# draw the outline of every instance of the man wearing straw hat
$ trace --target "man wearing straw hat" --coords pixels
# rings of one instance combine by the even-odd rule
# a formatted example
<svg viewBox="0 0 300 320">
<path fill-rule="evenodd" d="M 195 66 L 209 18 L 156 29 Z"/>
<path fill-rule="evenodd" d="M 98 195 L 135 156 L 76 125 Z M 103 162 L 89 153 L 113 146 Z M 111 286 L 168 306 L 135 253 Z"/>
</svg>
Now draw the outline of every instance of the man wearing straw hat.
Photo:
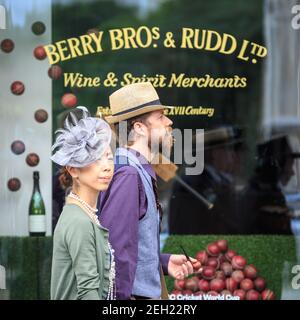
<svg viewBox="0 0 300 320">
<path fill-rule="evenodd" d="M 172 147 L 172 121 L 163 114 L 166 106 L 162 105 L 156 91 L 150 82 L 126 85 L 109 96 L 111 115 L 106 117 L 106 121 L 115 127 L 116 133 L 119 138 L 120 147 L 116 150 L 115 161 L 115 171 L 113 179 L 108 190 L 100 195 L 98 205 L 101 223 L 110 230 L 110 240 L 115 250 L 116 264 L 116 275 L 117 299 L 166 299 L 165 288 L 161 269 L 161 265 L 164 273 L 178 279 L 182 279 L 193 272 L 193 266 L 184 255 L 178 255 L 160 254 L 159 234 L 161 215 L 161 210 L 157 195 L 156 176 L 152 167 L 151 162 L 156 155 L 159 146 L 165 149 Z M 125 135 L 120 132 L 126 123 Z"/>
</svg>

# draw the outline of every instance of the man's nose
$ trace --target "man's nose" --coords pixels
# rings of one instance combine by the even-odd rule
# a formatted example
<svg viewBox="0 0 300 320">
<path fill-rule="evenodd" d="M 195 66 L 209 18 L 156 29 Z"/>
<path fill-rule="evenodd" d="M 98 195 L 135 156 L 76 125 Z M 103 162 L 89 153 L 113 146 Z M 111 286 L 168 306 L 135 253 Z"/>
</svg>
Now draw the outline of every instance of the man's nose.
<svg viewBox="0 0 300 320">
<path fill-rule="evenodd" d="M 173 124 L 172 120 L 170 118 L 166 117 L 166 120 L 167 126 L 172 126 Z"/>
</svg>

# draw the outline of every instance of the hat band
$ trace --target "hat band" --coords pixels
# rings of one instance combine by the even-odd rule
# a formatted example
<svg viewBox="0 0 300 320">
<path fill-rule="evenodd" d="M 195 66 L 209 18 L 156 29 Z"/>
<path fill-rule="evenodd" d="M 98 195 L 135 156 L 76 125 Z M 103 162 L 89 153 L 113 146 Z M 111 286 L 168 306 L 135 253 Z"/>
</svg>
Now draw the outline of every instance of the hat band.
<svg viewBox="0 0 300 320">
<path fill-rule="evenodd" d="M 125 114 L 130 112 L 135 111 L 142 108 L 149 106 L 156 105 L 162 105 L 159 99 L 158 100 L 154 100 L 144 104 L 140 105 L 137 106 L 120 112 L 113 114 L 113 116 L 117 116 Z"/>
</svg>

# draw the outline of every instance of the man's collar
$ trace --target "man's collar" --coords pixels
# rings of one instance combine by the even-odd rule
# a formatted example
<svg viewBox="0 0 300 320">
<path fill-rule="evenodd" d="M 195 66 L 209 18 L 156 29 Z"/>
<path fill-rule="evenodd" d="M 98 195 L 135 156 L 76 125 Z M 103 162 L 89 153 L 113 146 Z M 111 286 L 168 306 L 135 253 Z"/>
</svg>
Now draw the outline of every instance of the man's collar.
<svg viewBox="0 0 300 320">
<path fill-rule="evenodd" d="M 157 180 L 157 178 L 154 170 L 152 165 L 147 160 L 140 152 L 132 148 L 128 147 L 127 149 L 136 156 L 139 161 L 142 165 L 143 167 L 151 177 L 155 180 Z"/>
</svg>

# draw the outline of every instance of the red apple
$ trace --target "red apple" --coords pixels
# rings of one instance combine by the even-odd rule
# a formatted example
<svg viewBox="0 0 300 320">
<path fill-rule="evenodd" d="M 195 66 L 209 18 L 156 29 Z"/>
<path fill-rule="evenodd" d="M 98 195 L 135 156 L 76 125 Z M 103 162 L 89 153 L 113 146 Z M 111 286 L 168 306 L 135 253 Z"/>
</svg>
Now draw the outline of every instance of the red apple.
<svg viewBox="0 0 300 320">
<path fill-rule="evenodd" d="M 20 95 L 24 93 L 25 89 L 25 88 L 24 84 L 20 81 L 14 81 L 11 85 L 11 92 L 16 95 Z"/>
<path fill-rule="evenodd" d="M 41 60 L 45 59 L 47 55 L 45 50 L 43 46 L 39 46 L 35 48 L 34 51 L 34 55 L 36 59 Z"/>
<path fill-rule="evenodd" d="M 275 296 L 274 292 L 268 289 L 264 290 L 261 294 L 262 300 L 275 300 L 276 297 Z"/>
<path fill-rule="evenodd" d="M 246 300 L 260 300 L 261 296 L 260 298 L 260 293 L 254 290 L 249 290 L 246 294 Z"/>
<path fill-rule="evenodd" d="M 226 262 L 222 263 L 220 268 L 225 274 L 225 276 L 229 276 L 231 275 L 233 270 L 232 271 L 232 267 L 230 263 L 229 262 Z"/>
<path fill-rule="evenodd" d="M 26 158 L 26 162 L 29 166 L 33 167 L 38 165 L 40 160 L 39 156 L 35 153 L 29 153 Z"/>
<path fill-rule="evenodd" d="M 255 289 L 260 292 L 261 292 L 265 289 L 266 285 L 266 281 L 263 278 L 259 277 L 255 279 L 254 282 Z"/>
<path fill-rule="evenodd" d="M 14 48 L 14 42 L 10 39 L 6 39 L 2 40 L 1 44 L 1 48 L 3 52 L 8 53 L 12 52 Z"/>
<path fill-rule="evenodd" d="M 21 181 L 17 178 L 12 178 L 8 180 L 7 185 L 7 186 L 9 190 L 14 192 L 19 190 L 21 187 Z"/>
<path fill-rule="evenodd" d="M 245 277 L 253 280 L 254 279 L 257 277 L 257 268 L 256 270 L 255 266 L 251 265 L 247 265 L 244 270 Z"/>
<path fill-rule="evenodd" d="M 244 275 L 243 271 L 239 270 L 235 270 L 232 274 L 231 277 L 238 283 L 239 283 L 245 278 Z"/>
<path fill-rule="evenodd" d="M 74 108 L 77 103 L 77 98 L 74 94 L 68 93 L 66 94 L 64 94 L 61 99 L 61 103 L 64 107 L 69 108 Z"/>
<path fill-rule="evenodd" d="M 230 262 L 231 262 L 232 258 L 236 255 L 236 252 L 233 250 L 228 250 L 225 255 L 226 260 Z"/>
<path fill-rule="evenodd" d="M 202 273 L 202 277 L 207 280 L 210 280 L 214 278 L 215 276 L 215 270 L 214 268 L 209 266 L 205 266 L 203 269 Z"/>
<path fill-rule="evenodd" d="M 22 154 L 25 150 L 25 143 L 24 145 L 23 141 L 19 140 L 15 140 L 11 145 L 11 149 L 14 154 L 18 155 Z"/>
<path fill-rule="evenodd" d="M 246 260 L 245 258 L 239 255 L 237 255 L 233 257 L 231 263 L 232 263 L 232 267 L 235 269 L 239 269 L 240 270 L 244 269 L 245 266 L 247 261 Z"/>
<path fill-rule="evenodd" d="M 209 245 L 208 243 L 206 250 L 208 254 L 208 255 L 216 257 L 217 256 L 220 254 L 220 250 L 216 243 L 210 243 Z"/>
<path fill-rule="evenodd" d="M 52 65 L 48 70 L 48 75 L 51 79 L 56 80 L 60 78 L 63 72 L 62 68 L 58 65 Z"/>
<path fill-rule="evenodd" d="M 216 242 L 216 243 L 219 248 L 221 252 L 226 252 L 228 248 L 228 241 L 224 239 L 221 239 Z"/>
<path fill-rule="evenodd" d="M 198 291 L 199 287 L 198 289 L 198 280 L 197 280 L 193 278 L 188 278 L 190 279 L 186 279 L 185 284 L 185 288 L 188 290 L 190 290 L 194 292 Z"/>
<path fill-rule="evenodd" d="M 185 289 L 185 280 L 180 280 L 176 279 L 174 282 L 174 288 L 177 290 L 181 290 Z"/>
<path fill-rule="evenodd" d="M 182 295 L 189 295 L 187 296 L 193 295 L 193 291 L 187 289 L 182 291 Z"/>
<path fill-rule="evenodd" d="M 217 271 L 216 272 L 215 276 L 218 280 L 219 279 L 225 280 L 226 277 L 224 271 L 220 270 L 219 270 Z"/>
<path fill-rule="evenodd" d="M 254 285 L 252 280 L 250 279 L 243 279 L 240 284 L 240 288 L 246 291 L 248 291 L 254 288 Z"/>
<path fill-rule="evenodd" d="M 206 264 L 208 266 L 210 266 L 216 269 L 218 269 L 220 265 L 218 258 L 214 257 L 210 257 L 209 259 L 208 257 L 208 260 Z"/>
<path fill-rule="evenodd" d="M 48 114 L 46 110 L 42 109 L 38 109 L 35 113 L 34 116 L 36 121 L 40 123 L 44 123 L 48 118 Z"/>
<path fill-rule="evenodd" d="M 206 264 L 208 259 L 208 255 L 207 255 L 206 251 L 199 251 L 196 255 L 195 259 L 196 258 L 199 262 L 200 261 L 201 264 L 204 265 Z"/>
<path fill-rule="evenodd" d="M 220 263 L 221 264 L 226 261 L 225 255 L 224 254 L 220 254 L 218 257 L 218 259 Z"/>
<path fill-rule="evenodd" d="M 238 283 L 232 278 L 227 278 L 225 281 L 227 290 L 231 291 L 229 292 L 234 292 L 237 288 L 238 287 Z"/>
<path fill-rule="evenodd" d="M 245 300 L 246 298 L 246 293 L 245 291 L 241 289 L 238 289 L 233 292 L 233 296 L 237 296 L 241 299 L 239 300 Z"/>
<path fill-rule="evenodd" d="M 207 280 L 201 279 L 200 281 L 199 279 L 198 285 L 199 289 L 204 292 L 205 292 L 209 291 L 210 287 L 209 282 Z"/>
<path fill-rule="evenodd" d="M 220 279 L 213 279 L 212 281 L 211 279 L 210 286 L 210 290 L 214 291 L 219 292 L 223 290 L 224 290 L 225 286 L 225 284 L 224 280 Z"/>
</svg>

